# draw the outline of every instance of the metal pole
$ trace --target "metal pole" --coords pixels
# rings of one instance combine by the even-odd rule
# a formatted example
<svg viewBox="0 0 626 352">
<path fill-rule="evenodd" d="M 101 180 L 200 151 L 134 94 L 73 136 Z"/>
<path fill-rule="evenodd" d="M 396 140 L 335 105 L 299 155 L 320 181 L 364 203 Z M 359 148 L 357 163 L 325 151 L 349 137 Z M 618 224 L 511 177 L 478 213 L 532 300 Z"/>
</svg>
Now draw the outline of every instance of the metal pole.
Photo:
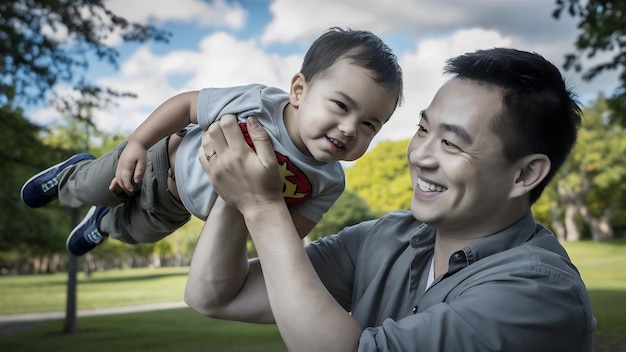
<svg viewBox="0 0 626 352">
<path fill-rule="evenodd" d="M 70 253 L 67 269 L 68 273 L 67 292 L 66 311 L 66 315 L 64 324 L 63 333 L 68 334 L 73 334 L 78 332 L 76 301 L 77 301 L 77 282 L 78 262 L 78 258 Z M 72 229 L 77 226 L 80 220 L 79 216 L 80 214 L 80 208 L 69 208 Z"/>
</svg>

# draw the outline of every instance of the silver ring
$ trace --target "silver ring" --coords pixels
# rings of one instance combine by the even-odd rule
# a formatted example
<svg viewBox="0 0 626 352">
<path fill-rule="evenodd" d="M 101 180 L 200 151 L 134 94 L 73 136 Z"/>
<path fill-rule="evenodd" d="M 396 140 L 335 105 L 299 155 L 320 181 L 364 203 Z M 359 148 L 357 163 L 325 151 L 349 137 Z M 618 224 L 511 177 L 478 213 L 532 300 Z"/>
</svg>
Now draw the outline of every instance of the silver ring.
<svg viewBox="0 0 626 352">
<path fill-rule="evenodd" d="M 210 155 L 206 155 L 205 153 L 206 160 L 209 161 L 210 161 L 211 158 L 216 155 L 216 151 L 215 151 Z"/>
</svg>

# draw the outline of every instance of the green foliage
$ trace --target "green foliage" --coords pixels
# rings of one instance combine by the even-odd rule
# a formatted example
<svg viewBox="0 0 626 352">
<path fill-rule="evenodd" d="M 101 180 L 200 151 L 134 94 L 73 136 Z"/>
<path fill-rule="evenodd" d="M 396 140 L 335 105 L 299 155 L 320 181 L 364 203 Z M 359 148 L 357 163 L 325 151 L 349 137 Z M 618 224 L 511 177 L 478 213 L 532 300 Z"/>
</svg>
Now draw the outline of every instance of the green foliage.
<svg viewBox="0 0 626 352">
<path fill-rule="evenodd" d="M 585 198 L 585 202 L 594 213 L 598 214 L 607 208 L 624 207 L 623 200 L 626 195 L 626 165 L 622 162 L 626 151 L 626 131 L 622 127 L 608 121 L 605 117 L 608 109 L 606 101 L 601 95 L 596 103 L 583 111 L 583 127 L 579 134 L 579 140 L 567 162 L 568 166 L 565 170 L 572 171 L 564 176 L 565 181 L 572 187 L 578 187 L 585 182 L 580 178 L 585 177 L 592 184 Z"/>
<path fill-rule="evenodd" d="M 376 215 L 372 213 L 370 209 L 363 199 L 353 192 L 345 191 L 333 206 L 311 232 L 307 237 L 312 241 L 338 232 L 344 228 L 366 220 L 375 219 Z"/>
<path fill-rule="evenodd" d="M 594 61 L 590 68 L 586 68 L 583 77 L 587 80 L 591 80 L 602 72 L 618 70 L 620 85 L 608 100 L 609 105 L 614 112 L 611 118 L 626 126 L 626 9 L 626 3 L 622 0 L 556 0 L 557 7 L 553 13 L 553 17 L 557 19 L 564 13 L 580 20 L 578 24 L 579 33 L 576 43 L 577 52 L 566 55 L 565 69 L 573 69 L 578 72 L 583 70 L 584 64 Z M 610 59 L 604 59 L 596 60 L 597 57 L 610 57 Z"/>
<path fill-rule="evenodd" d="M 550 187 L 546 187 L 543 193 L 539 199 L 533 204 L 531 209 L 533 216 L 537 222 L 549 228 L 548 224 L 552 223 L 551 222 L 551 206 L 550 202 L 556 196 L 552 195 L 548 196 L 548 191 L 552 189 Z"/>
<path fill-rule="evenodd" d="M 69 83 L 84 93 L 97 97 L 120 94 L 111 90 L 91 85 L 86 80 L 85 73 L 88 68 L 90 55 L 113 66 L 117 66 L 119 54 L 116 48 L 105 44 L 110 37 L 120 35 L 125 42 L 145 42 L 151 40 L 167 42 L 170 34 L 152 27 L 130 22 L 108 10 L 103 0 L 82 0 L 78 1 L 56 0 L 15 0 L 0 2 L 0 58 L 0 72 L 3 72 L 3 78 L 0 82 L 0 104 L 16 99 L 18 103 L 33 104 L 41 102 L 57 83 L 64 82 Z"/>
<path fill-rule="evenodd" d="M 19 189 L 30 176 L 78 152 L 89 152 L 98 156 L 122 140 L 123 136 L 108 136 L 99 132 L 92 120 L 92 111 L 112 104 L 114 99 L 134 95 L 127 92 L 119 92 L 92 84 L 85 79 L 90 62 L 94 57 L 116 68 L 119 55 L 116 47 L 107 44 L 112 36 L 119 36 L 123 42 L 167 42 L 170 34 L 154 27 L 133 23 L 111 12 L 102 0 L 67 1 L 63 0 L 18 0 L 0 2 L 0 70 L 2 77 L 0 84 L 0 161 L 5 181 L 1 187 L 3 200 L 0 206 L 0 267 L 24 268 L 35 256 L 48 257 L 59 253 L 65 258 L 64 240 L 71 227 L 68 211 L 56 201 L 42 209 L 28 209 L 19 198 Z M 146 262 L 154 253 L 165 257 L 177 249 L 170 243 L 132 247 L 109 241 L 98 253 L 100 261 L 104 259 L 114 261 L 119 255 L 132 256 L 133 260 Z M 51 95 L 53 103 L 63 116 L 44 129 L 29 123 L 19 106 L 47 104 Z M 62 82 L 71 86 L 79 93 L 54 97 L 53 89 Z M 95 141 L 99 143 L 99 148 L 95 148 Z"/>
<path fill-rule="evenodd" d="M 204 222 L 192 216 L 190 221 L 178 230 L 161 240 L 154 243 L 128 244 L 112 239 L 107 240 L 93 251 L 90 254 L 97 265 L 96 270 L 102 269 L 143 267 L 150 266 L 174 266 L 189 265 L 196 243 Z"/>
<path fill-rule="evenodd" d="M 406 152 L 409 140 L 387 141 L 379 143 L 376 147 L 358 160 L 350 169 L 346 170 L 346 176 L 347 190 L 353 191 L 366 201 L 372 211 L 379 215 L 398 209 L 409 209 L 413 192 L 408 167 Z"/>
<path fill-rule="evenodd" d="M 611 210 L 613 214 L 611 225 L 622 228 L 626 225 L 623 219 L 626 209 L 623 199 L 626 199 L 626 166 L 623 162 L 623 157 L 626 153 L 626 130 L 614 120 L 608 118 L 610 109 L 605 98 L 601 94 L 596 101 L 588 107 L 583 109 L 583 124 L 579 134 L 577 143 L 566 161 L 542 196 L 533 207 L 533 211 L 538 220 L 547 225 L 551 222 L 551 202 L 555 202 L 561 205 L 568 200 L 560 199 L 556 190 L 557 184 L 573 192 L 585 192 L 583 203 L 579 206 L 585 206 L 593 216 L 598 216 L 606 210 Z M 562 210 L 558 209 L 558 215 L 562 216 Z"/>
<path fill-rule="evenodd" d="M 59 207 L 52 207 L 46 211 L 39 209 L 34 210 L 25 206 L 20 199 L 20 190 L 22 185 L 28 178 L 42 169 L 52 164 L 49 160 L 58 160 L 69 154 L 61 149 L 45 146 L 37 136 L 42 129 L 26 120 L 21 109 L 14 109 L 9 105 L 0 106 L 0 170 L 3 176 L 3 181 L 0 185 L 0 196 L 2 200 L 0 204 L 0 266 L 7 251 L 14 251 L 21 257 L 25 257 L 53 252 L 62 248 L 61 238 L 64 232 L 60 230 L 61 226 L 68 223 L 68 218 L 64 215 Z"/>
<path fill-rule="evenodd" d="M 166 255 L 176 263 L 176 265 L 187 265 L 191 262 L 191 258 L 198 238 L 205 223 L 204 221 L 192 216 L 189 222 L 169 236 L 158 242 L 162 242 L 168 245 L 168 249 L 165 251 L 162 247 L 161 251 L 162 255 Z"/>
</svg>

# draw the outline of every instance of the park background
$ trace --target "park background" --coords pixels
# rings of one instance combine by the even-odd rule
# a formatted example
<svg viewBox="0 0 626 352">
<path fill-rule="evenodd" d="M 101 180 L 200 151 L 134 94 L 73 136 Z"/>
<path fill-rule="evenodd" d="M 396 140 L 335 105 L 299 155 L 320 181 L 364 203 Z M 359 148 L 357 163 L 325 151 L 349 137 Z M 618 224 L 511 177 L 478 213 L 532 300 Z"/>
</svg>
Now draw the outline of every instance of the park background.
<svg viewBox="0 0 626 352">
<path fill-rule="evenodd" d="M 72 261 L 63 247 L 72 223 L 87 210 L 67 209 L 57 203 L 43 209 L 28 209 L 19 200 L 19 188 L 32 174 L 77 152 L 88 151 L 98 156 L 127 137 L 159 103 L 178 92 L 210 86 L 226 86 L 258 82 L 287 89 L 290 77 L 298 70 L 307 46 L 327 27 L 338 26 L 372 30 L 381 36 L 397 54 L 405 75 L 405 100 L 362 159 L 346 164 L 347 190 L 308 239 L 335 233 L 343 227 L 397 209 L 407 209 L 412 194 L 405 153 L 409 138 L 415 131 L 419 111 L 425 107 L 446 77 L 440 74 L 446 58 L 466 52 L 498 45 L 539 52 L 560 67 L 583 105 L 584 126 L 573 154 L 533 209 L 536 218 L 551 229 L 577 257 L 573 257 L 590 289 L 603 336 L 626 340 L 625 308 L 626 280 L 618 268 L 623 267 L 626 223 L 626 167 L 622 161 L 626 148 L 624 84 L 626 7 L 621 1 L 419 1 L 405 0 L 377 1 L 292 1 L 288 0 L 200 1 L 39 1 L 21 0 L 0 3 L 0 49 L 2 72 L 0 79 L 0 166 L 4 181 L 0 187 L 0 279 L 2 314 L 63 309 L 64 302 L 47 279 L 57 283 Z M 151 245 L 129 246 L 111 240 L 79 260 L 78 307 L 140 302 L 150 296 L 163 300 L 182 299 L 184 277 L 202 222 L 195 220 L 165 240 Z M 106 282 L 131 282 L 128 288 L 104 287 L 101 297 L 139 288 L 141 300 L 82 297 L 85 282 L 96 282 L 109 272 L 120 273 Z M 163 289 L 142 288 L 141 282 L 169 276 L 158 270 L 177 267 L 183 280 L 168 284 L 172 292 L 160 294 Z M 153 272 L 134 277 L 137 268 L 152 268 Z M 54 303 L 41 305 L 47 294 L 57 297 Z"/>
</svg>

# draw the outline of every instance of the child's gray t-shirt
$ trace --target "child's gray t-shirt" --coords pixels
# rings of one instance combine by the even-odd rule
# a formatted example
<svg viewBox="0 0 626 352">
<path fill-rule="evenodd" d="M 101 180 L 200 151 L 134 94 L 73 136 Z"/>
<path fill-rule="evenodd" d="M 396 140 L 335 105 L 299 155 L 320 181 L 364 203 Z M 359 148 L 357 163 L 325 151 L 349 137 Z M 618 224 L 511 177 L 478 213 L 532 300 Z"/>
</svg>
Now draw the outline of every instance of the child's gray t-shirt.
<svg viewBox="0 0 626 352">
<path fill-rule="evenodd" d="M 175 175 L 179 195 L 184 205 L 191 214 L 201 219 L 205 220 L 217 196 L 207 174 L 200 163 L 202 133 L 208 129 L 209 125 L 225 114 L 234 114 L 238 116 L 242 130 L 245 130 L 245 119 L 249 116 L 255 115 L 269 133 L 279 164 L 284 184 L 284 194 L 286 203 L 299 214 L 315 222 L 319 222 L 324 214 L 334 203 L 343 191 L 345 186 L 345 178 L 342 166 L 339 162 L 323 163 L 301 153 L 289 138 L 283 119 L 283 111 L 289 100 L 288 94 L 280 89 L 257 84 L 224 88 L 208 88 L 200 90 L 197 109 L 198 125 L 190 125 L 176 153 Z"/>
</svg>

